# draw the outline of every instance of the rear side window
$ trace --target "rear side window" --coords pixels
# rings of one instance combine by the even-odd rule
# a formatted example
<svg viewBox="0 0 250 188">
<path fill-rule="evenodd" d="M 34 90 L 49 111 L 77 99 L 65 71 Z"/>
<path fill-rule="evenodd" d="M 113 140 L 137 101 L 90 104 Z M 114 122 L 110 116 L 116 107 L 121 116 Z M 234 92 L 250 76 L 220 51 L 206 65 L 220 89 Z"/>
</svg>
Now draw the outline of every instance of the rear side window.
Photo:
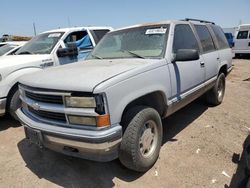
<svg viewBox="0 0 250 188">
<path fill-rule="evenodd" d="M 196 30 L 202 45 L 203 51 L 204 53 L 214 51 L 215 49 L 215 48 L 212 38 L 208 29 L 205 25 L 195 25 L 195 28 Z"/>
<path fill-rule="evenodd" d="M 178 49 L 194 49 L 199 50 L 198 44 L 193 32 L 191 28 L 188 24 L 179 24 L 181 25 L 176 25 L 175 28 L 174 35 L 173 52 L 176 53 Z"/>
<path fill-rule="evenodd" d="M 92 34 L 94 39 L 96 43 L 97 44 L 106 33 L 110 31 L 108 30 L 92 30 L 91 33 Z"/>
<path fill-rule="evenodd" d="M 239 31 L 237 37 L 237 39 L 247 39 L 248 33 L 248 31 Z"/>
<path fill-rule="evenodd" d="M 219 49 L 222 49 L 229 48 L 229 46 L 226 38 L 224 34 L 224 33 L 220 27 L 215 25 L 211 25 L 211 27 L 215 34 L 217 41 L 218 41 Z"/>
</svg>

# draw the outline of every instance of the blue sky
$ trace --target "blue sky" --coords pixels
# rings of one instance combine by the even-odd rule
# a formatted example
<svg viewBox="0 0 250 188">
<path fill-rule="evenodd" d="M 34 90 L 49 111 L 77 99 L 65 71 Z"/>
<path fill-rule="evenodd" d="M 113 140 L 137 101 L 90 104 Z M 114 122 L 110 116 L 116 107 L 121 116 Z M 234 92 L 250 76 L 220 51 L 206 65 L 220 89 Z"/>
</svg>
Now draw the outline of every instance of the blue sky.
<svg viewBox="0 0 250 188">
<path fill-rule="evenodd" d="M 13 0 L 8 1 L 2 1 L 0 7 L 0 36 L 4 33 L 20 35 L 33 35 L 33 22 L 35 22 L 38 33 L 44 31 L 60 27 L 77 26 L 111 26 L 115 28 L 126 26 L 139 23 L 173 19 L 181 19 L 187 17 L 196 18 L 214 21 L 215 22 L 223 27 L 231 27 L 236 26 L 240 23 L 250 23 L 250 0 L 187 0 L 189 1 L 179 0 L 168 1 L 166 0 L 108 0 L 104 1 L 100 0 L 91 0 L 87 1 L 79 0 L 44 0 L 40 1 L 36 0 L 27 0 L 23 1 Z"/>
</svg>

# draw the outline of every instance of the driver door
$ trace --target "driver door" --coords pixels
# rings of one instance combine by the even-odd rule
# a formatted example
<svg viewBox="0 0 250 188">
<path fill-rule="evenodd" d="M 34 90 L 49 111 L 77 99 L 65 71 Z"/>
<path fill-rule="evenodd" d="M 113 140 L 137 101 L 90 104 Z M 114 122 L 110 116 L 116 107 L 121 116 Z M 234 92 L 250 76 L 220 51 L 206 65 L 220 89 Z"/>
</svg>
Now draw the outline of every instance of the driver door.
<svg viewBox="0 0 250 188">
<path fill-rule="evenodd" d="M 205 65 L 203 61 L 201 55 L 198 60 L 186 61 L 176 61 L 170 64 L 171 73 L 172 89 L 172 95 L 175 101 L 179 101 L 189 96 L 202 88 L 205 78 Z M 180 49 L 195 49 L 199 51 L 199 48 L 197 40 L 189 24 L 179 24 L 175 26 L 173 44 L 173 53 L 175 54 Z"/>
<path fill-rule="evenodd" d="M 78 49 L 78 54 L 77 56 L 73 56 L 57 57 L 60 65 L 68 64 L 71 63 L 76 62 L 80 59 L 84 59 L 93 48 L 93 45 L 90 38 L 88 33 L 84 30 L 80 31 L 78 31 L 70 33 L 65 39 L 59 48 L 63 48 L 63 47 L 67 48 L 68 47 L 70 43 L 75 43 Z"/>
</svg>

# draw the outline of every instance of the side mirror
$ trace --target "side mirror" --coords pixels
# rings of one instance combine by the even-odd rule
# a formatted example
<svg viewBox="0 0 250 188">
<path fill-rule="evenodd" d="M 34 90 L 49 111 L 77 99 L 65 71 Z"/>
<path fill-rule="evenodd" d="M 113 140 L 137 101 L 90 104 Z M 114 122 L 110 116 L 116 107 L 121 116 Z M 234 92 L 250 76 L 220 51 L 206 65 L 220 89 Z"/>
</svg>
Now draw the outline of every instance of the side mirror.
<svg viewBox="0 0 250 188">
<path fill-rule="evenodd" d="M 71 56 L 71 57 L 73 56 L 77 56 L 78 54 L 78 49 L 75 43 L 68 43 L 68 47 L 64 48 L 59 48 L 57 51 L 57 55 L 58 57 L 62 57 Z"/>
<path fill-rule="evenodd" d="M 199 54 L 197 50 L 195 49 L 178 49 L 175 56 L 174 61 L 174 62 L 177 61 L 187 61 L 198 60 L 199 58 Z"/>
</svg>

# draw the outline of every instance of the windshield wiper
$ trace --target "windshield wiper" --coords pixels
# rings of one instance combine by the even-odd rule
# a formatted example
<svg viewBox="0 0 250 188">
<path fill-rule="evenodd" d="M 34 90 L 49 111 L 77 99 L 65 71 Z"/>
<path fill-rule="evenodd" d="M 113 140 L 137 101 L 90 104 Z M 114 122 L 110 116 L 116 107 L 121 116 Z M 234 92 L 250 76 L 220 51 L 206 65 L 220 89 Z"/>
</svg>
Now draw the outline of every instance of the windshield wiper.
<svg viewBox="0 0 250 188">
<path fill-rule="evenodd" d="M 123 50 L 123 52 L 127 52 L 131 54 L 135 57 L 136 57 L 140 58 L 145 59 L 145 57 L 134 52 L 127 50 Z"/>
<path fill-rule="evenodd" d="M 34 54 L 28 51 L 24 51 L 19 53 L 16 55 L 29 54 Z"/>
<path fill-rule="evenodd" d="M 100 56 L 95 54 L 91 54 L 91 56 L 96 58 L 99 59 L 104 59 Z"/>
</svg>

